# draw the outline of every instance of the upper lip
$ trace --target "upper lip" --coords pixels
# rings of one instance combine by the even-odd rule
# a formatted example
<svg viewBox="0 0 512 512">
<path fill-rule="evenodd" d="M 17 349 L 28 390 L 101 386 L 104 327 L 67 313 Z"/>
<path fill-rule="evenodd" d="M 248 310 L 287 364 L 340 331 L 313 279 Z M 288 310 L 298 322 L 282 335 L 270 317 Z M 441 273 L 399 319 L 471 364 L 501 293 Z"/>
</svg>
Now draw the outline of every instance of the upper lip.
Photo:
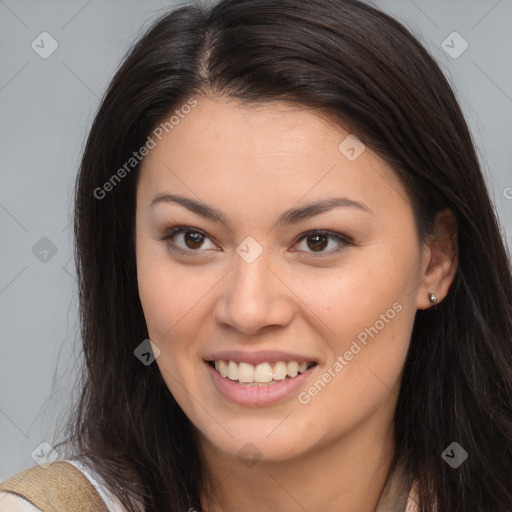
<svg viewBox="0 0 512 512">
<path fill-rule="evenodd" d="M 316 359 L 314 358 L 295 353 L 283 351 L 270 350 L 266 350 L 255 352 L 250 352 L 239 350 L 227 350 L 213 353 L 204 357 L 205 361 L 209 361 L 230 360 L 238 363 L 245 362 L 255 365 L 266 362 L 277 361 L 285 361 L 310 362 L 312 361 L 317 363 Z"/>
</svg>

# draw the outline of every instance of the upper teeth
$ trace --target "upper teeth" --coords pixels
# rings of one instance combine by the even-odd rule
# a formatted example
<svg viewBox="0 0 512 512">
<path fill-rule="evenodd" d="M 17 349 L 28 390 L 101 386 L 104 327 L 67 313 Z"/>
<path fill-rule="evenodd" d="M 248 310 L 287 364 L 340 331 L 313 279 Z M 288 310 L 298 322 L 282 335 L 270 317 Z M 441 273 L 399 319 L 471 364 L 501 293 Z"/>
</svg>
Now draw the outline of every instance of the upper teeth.
<svg viewBox="0 0 512 512">
<path fill-rule="evenodd" d="M 307 369 L 309 364 L 306 362 L 299 363 L 296 361 L 285 362 L 281 361 L 275 362 L 273 368 L 270 363 L 266 362 L 257 365 L 253 365 L 249 363 L 243 362 L 238 363 L 234 361 L 229 361 L 219 360 L 215 362 L 215 369 L 224 377 L 241 382 L 248 383 L 254 382 L 261 383 L 269 382 L 273 380 L 281 380 L 285 379 L 287 375 L 291 377 L 296 377 L 299 372 L 304 373 Z"/>
</svg>

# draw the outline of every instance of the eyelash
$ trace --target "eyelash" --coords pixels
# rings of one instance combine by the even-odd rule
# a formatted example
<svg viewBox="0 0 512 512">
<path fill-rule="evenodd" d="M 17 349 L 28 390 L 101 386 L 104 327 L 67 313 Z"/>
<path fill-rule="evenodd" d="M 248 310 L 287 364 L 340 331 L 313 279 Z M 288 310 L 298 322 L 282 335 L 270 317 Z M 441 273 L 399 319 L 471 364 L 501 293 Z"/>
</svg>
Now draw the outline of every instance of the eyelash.
<svg viewBox="0 0 512 512">
<path fill-rule="evenodd" d="M 341 248 L 336 249 L 328 252 L 310 253 L 306 252 L 306 258 L 314 259 L 329 256 L 338 253 L 346 247 L 353 245 L 353 241 L 348 237 L 332 231 L 326 230 L 313 229 L 302 234 L 298 238 L 294 243 L 294 245 L 312 236 L 324 235 L 332 239 L 341 244 Z M 166 233 L 160 240 L 165 243 L 168 249 L 174 252 L 187 255 L 199 256 L 201 250 L 185 250 L 179 247 L 174 242 L 170 241 L 178 234 L 189 232 L 200 234 L 204 237 L 209 238 L 202 230 L 190 226 L 180 225 L 181 226 L 176 226 Z"/>
</svg>

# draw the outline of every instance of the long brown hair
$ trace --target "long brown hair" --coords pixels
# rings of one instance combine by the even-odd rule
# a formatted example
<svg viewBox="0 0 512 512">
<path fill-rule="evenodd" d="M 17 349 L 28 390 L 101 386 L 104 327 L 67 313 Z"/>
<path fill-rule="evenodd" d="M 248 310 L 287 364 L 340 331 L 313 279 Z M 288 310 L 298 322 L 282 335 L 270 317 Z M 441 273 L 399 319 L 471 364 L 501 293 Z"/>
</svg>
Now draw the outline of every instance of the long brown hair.
<svg viewBox="0 0 512 512">
<path fill-rule="evenodd" d="M 131 512 L 131 498 L 141 501 L 147 512 L 200 510 L 204 469 L 193 434 L 193 426 L 168 390 L 156 364 L 145 366 L 134 356 L 134 350 L 148 335 L 137 288 L 134 240 L 135 192 L 139 165 L 133 165 L 113 187 L 103 187 L 146 141 L 158 124 L 195 95 L 221 94 L 252 103 L 281 100 L 322 113 L 346 128 L 391 165 L 403 181 L 413 203 L 419 233 L 423 237 L 431 231 L 435 213 L 446 207 L 454 212 L 458 225 L 459 265 L 448 295 L 437 307 L 417 312 L 395 415 L 395 457 L 391 470 L 399 468 L 419 483 L 421 512 L 433 512 L 436 499 L 439 511 L 510 512 L 512 505 L 512 283 L 510 264 L 495 213 L 488 194 L 468 127 L 450 85 L 429 53 L 401 23 L 371 6 L 356 0 L 224 0 L 211 8 L 184 5 L 161 17 L 131 49 L 108 88 L 90 130 L 76 184 L 75 211 L 76 261 L 78 278 L 84 363 L 81 396 L 69 419 L 67 442 L 77 456 L 89 458 L 108 486 Z M 455 440 L 470 454 L 467 460 L 455 470 L 440 455 Z M 95 190 L 109 190 L 100 198 Z"/>
</svg>

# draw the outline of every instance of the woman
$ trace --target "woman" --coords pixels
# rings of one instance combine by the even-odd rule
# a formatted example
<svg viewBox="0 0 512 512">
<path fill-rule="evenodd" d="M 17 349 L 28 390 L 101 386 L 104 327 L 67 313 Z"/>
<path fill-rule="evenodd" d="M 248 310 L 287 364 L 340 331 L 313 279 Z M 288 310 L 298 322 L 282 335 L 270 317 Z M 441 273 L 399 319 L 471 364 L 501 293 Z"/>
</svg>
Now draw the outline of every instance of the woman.
<svg viewBox="0 0 512 512">
<path fill-rule="evenodd" d="M 93 477 L 95 486 L 117 497 L 119 510 L 219 511 L 510 511 L 512 506 L 512 321 L 512 284 L 510 264 L 466 123 L 451 89 L 435 62 L 407 29 L 387 15 L 359 1 L 225 0 L 212 8 L 182 7 L 161 18 L 133 48 L 109 86 L 91 130 L 77 181 L 75 228 L 83 339 L 86 364 L 82 396 L 71 422 L 68 458 Z"/>
</svg>

